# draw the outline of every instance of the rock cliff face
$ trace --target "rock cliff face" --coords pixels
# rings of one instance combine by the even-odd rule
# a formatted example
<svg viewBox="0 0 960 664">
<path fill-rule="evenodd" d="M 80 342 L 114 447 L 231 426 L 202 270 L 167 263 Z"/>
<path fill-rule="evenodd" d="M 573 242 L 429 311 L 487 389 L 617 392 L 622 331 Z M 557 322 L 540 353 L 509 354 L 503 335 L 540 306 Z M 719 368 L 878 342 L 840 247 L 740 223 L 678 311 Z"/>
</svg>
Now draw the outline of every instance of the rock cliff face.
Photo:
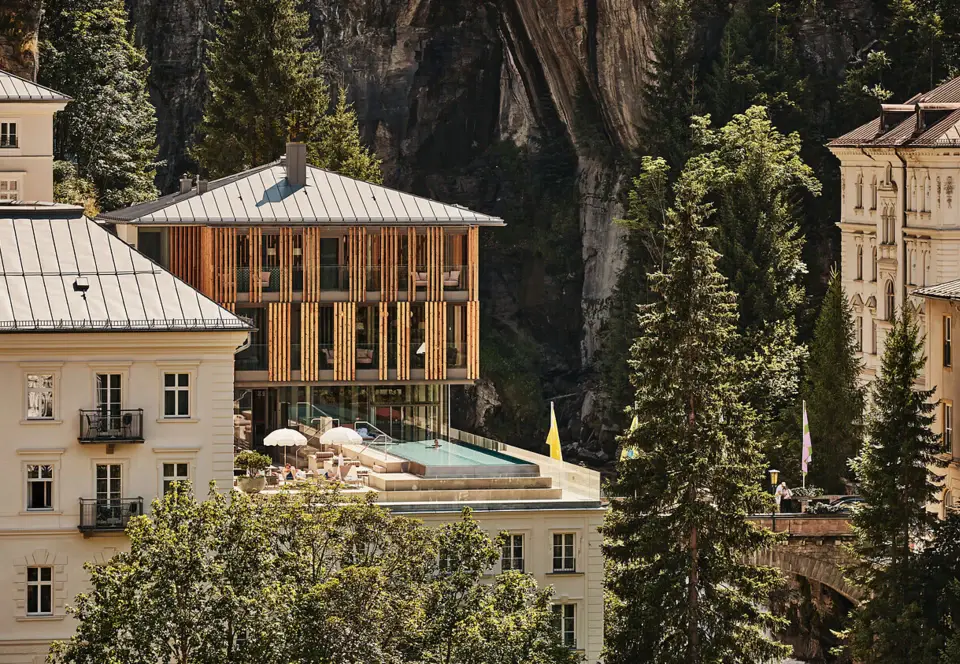
<svg viewBox="0 0 960 664">
<path fill-rule="evenodd" d="M 581 310 L 570 317 L 580 329 L 580 349 L 551 361 L 551 374 L 562 376 L 555 389 L 579 386 L 578 407 L 563 409 L 571 422 L 590 421 L 589 373 L 606 302 L 624 259 L 620 230 L 612 221 L 622 212 L 616 200 L 621 185 L 612 168 L 612 155 L 637 147 L 642 109 L 638 93 L 648 60 L 648 0 L 330 0 L 307 0 L 313 34 L 333 77 L 347 86 L 360 116 L 362 130 L 384 161 L 385 180 L 391 185 L 488 210 L 495 208 L 501 185 L 494 177 L 477 175 L 473 167 L 495 146 L 505 141 L 534 150 L 545 137 L 566 141 L 574 153 L 572 181 L 576 183 L 580 243 L 562 249 L 579 254 L 582 263 Z M 152 63 L 151 92 L 157 108 L 162 159 L 160 187 L 170 189 L 190 163 L 185 151 L 202 112 L 205 83 L 202 64 L 211 21 L 219 8 L 220 0 L 127 0 L 136 32 Z M 517 294 L 542 291 L 550 298 L 548 283 L 518 283 L 497 295 L 490 313 L 510 326 L 520 325 L 510 301 Z M 542 270 L 529 269 L 521 281 L 550 281 Z M 510 218 L 510 225 L 524 225 L 524 218 Z"/>
<path fill-rule="evenodd" d="M 41 4 L 40 0 L 5 0 L 0 6 L 0 68 L 30 80 L 35 80 L 37 69 L 37 51 L 38 33 Z"/>
</svg>

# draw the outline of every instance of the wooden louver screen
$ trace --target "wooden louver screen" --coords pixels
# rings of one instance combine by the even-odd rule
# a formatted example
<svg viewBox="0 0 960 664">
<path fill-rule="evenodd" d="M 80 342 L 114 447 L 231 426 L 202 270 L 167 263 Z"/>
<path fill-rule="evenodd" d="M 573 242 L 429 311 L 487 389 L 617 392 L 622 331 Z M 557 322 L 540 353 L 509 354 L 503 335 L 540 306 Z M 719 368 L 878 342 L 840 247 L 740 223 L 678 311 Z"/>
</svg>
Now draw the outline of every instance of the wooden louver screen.
<svg viewBox="0 0 960 664">
<path fill-rule="evenodd" d="M 479 362 L 480 353 L 479 334 L 479 301 L 468 301 L 466 307 L 467 314 L 466 327 L 466 378 L 469 380 L 476 380 L 480 379 Z"/>
<path fill-rule="evenodd" d="M 385 227 L 380 230 L 379 247 L 380 279 L 380 296 L 382 302 L 390 302 L 398 300 L 399 287 L 400 229 L 393 227 Z"/>
<path fill-rule="evenodd" d="M 250 301 L 254 303 L 258 303 L 262 301 L 262 281 L 261 277 L 262 265 L 262 230 L 259 228 L 250 228 L 249 231 L 249 285 Z"/>
<path fill-rule="evenodd" d="M 301 306 L 300 371 L 300 380 L 305 381 L 316 381 L 320 379 L 319 340 L 319 328 L 320 304 L 313 302 L 303 302 Z"/>
<path fill-rule="evenodd" d="M 443 302 L 425 302 L 425 332 L 426 336 L 425 345 L 425 379 L 430 380 L 442 380 L 446 378 L 446 368 L 447 350 L 446 337 L 447 327 L 446 322 L 447 304 Z"/>
<path fill-rule="evenodd" d="M 237 292 L 237 233 L 235 228 L 214 228 L 212 232 L 213 256 L 213 286 L 212 299 L 220 303 L 236 301 Z"/>
<path fill-rule="evenodd" d="M 379 333 L 378 344 L 378 379 L 383 380 L 388 380 L 389 341 L 389 303 L 385 302 L 380 302 L 378 306 L 379 321 L 378 328 Z"/>
<path fill-rule="evenodd" d="M 316 302 L 320 301 L 321 285 L 321 240 L 320 229 L 316 227 L 306 227 L 303 231 L 303 301 Z"/>
<path fill-rule="evenodd" d="M 397 380 L 410 380 L 411 337 L 411 306 L 409 302 L 396 302 L 396 326 L 397 332 L 396 336 L 397 342 L 396 348 L 397 356 Z"/>
<path fill-rule="evenodd" d="M 348 231 L 348 249 L 349 289 L 349 299 L 353 302 L 365 301 L 366 295 L 366 229 L 361 227 L 350 227 Z"/>
<path fill-rule="evenodd" d="M 356 379 L 356 302 L 336 302 L 334 306 L 334 380 L 341 381 L 352 381 Z"/>
<path fill-rule="evenodd" d="M 293 285 L 293 229 L 289 228 L 280 228 L 278 248 L 278 257 L 280 269 L 279 282 L 279 295 L 280 301 L 287 302 L 292 301 Z"/>
<path fill-rule="evenodd" d="M 415 227 L 408 227 L 408 247 L 407 266 L 408 272 L 407 279 L 408 301 L 415 301 L 416 289 L 417 255 L 417 235 Z"/>
<path fill-rule="evenodd" d="M 201 242 L 202 227 L 172 226 L 169 230 L 170 267 L 173 274 L 194 288 L 202 289 L 201 250 L 202 240 Z"/>
<path fill-rule="evenodd" d="M 442 227 L 432 227 L 427 229 L 426 256 L 427 285 L 426 300 L 431 301 L 439 301 L 443 299 L 444 246 L 444 232 Z"/>
<path fill-rule="evenodd" d="M 291 364 L 290 357 L 290 338 L 291 306 L 288 302 L 268 303 L 268 332 L 267 336 L 268 348 L 268 381 L 287 381 L 291 380 L 290 371 Z"/>
<path fill-rule="evenodd" d="M 479 257 L 479 244 L 478 227 L 471 227 L 468 229 L 467 268 L 467 298 L 474 301 L 479 299 L 479 275 L 478 271 Z"/>
</svg>

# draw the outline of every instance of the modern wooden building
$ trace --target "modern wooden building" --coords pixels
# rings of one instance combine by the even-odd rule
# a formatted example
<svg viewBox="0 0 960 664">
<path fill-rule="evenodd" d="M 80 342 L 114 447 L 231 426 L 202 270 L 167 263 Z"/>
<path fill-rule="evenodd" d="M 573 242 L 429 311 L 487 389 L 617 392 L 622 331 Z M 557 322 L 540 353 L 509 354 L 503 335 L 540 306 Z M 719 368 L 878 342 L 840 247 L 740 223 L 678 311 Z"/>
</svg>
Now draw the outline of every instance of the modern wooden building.
<svg viewBox="0 0 960 664">
<path fill-rule="evenodd" d="M 406 441 L 432 438 L 447 421 L 448 385 L 473 383 L 479 376 L 479 228 L 503 225 L 503 220 L 307 166 L 303 144 L 291 143 L 283 160 L 215 181 L 183 181 L 178 193 L 100 216 L 101 223 L 115 224 L 119 236 L 225 307 L 255 322 L 251 346 L 236 357 L 236 436 L 257 445 L 268 432 L 296 421 L 308 426 L 334 421 Z"/>
</svg>

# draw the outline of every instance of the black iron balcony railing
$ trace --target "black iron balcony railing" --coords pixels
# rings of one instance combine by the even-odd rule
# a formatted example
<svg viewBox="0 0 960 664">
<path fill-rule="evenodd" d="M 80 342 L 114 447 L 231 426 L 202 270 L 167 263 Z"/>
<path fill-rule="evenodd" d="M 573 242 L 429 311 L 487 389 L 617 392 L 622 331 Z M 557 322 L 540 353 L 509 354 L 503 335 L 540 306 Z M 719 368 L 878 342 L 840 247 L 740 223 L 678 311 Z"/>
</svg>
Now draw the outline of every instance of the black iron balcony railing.
<svg viewBox="0 0 960 664">
<path fill-rule="evenodd" d="M 80 519 L 79 530 L 83 532 L 102 531 L 121 531 L 125 530 L 131 518 L 143 514 L 143 497 L 134 498 L 94 499 L 80 499 Z"/>
<path fill-rule="evenodd" d="M 95 409 L 97 410 L 80 410 L 80 430 L 79 443 L 134 443 L 143 442 L 143 409 L 117 410 Z"/>
</svg>

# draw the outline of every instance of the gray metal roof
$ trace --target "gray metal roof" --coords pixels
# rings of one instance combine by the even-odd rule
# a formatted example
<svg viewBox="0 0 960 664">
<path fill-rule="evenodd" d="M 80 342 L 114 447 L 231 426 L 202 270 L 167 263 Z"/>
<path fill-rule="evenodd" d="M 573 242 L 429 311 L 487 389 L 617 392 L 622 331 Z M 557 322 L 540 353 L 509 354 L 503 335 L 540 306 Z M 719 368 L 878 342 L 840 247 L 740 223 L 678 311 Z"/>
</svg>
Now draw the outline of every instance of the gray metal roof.
<svg viewBox="0 0 960 664">
<path fill-rule="evenodd" d="M 917 289 L 913 291 L 914 295 L 939 299 L 960 300 L 960 280 L 954 280 L 940 284 Z"/>
<path fill-rule="evenodd" d="M 98 219 L 145 225 L 199 224 L 204 225 L 369 225 L 378 226 L 401 225 L 504 225 L 500 218 L 474 212 L 460 206 L 447 204 L 357 180 L 308 165 L 305 186 L 293 187 L 287 183 L 285 167 L 280 161 L 211 182 L 206 192 L 199 194 L 195 186 L 190 192 L 172 194 L 159 199 L 99 215 Z"/>
<path fill-rule="evenodd" d="M 72 100 L 69 96 L 15 75 L 6 71 L 0 70 L 0 102 L 23 102 L 30 101 L 53 102 L 68 102 Z"/>
<path fill-rule="evenodd" d="M 0 206 L 0 332 L 50 331 L 156 331 L 241 330 L 251 329 L 248 322 L 223 308 L 165 270 L 83 215 L 82 208 L 69 206 Z M 74 289 L 74 282 L 85 278 L 88 288 L 84 294 Z"/>
</svg>

